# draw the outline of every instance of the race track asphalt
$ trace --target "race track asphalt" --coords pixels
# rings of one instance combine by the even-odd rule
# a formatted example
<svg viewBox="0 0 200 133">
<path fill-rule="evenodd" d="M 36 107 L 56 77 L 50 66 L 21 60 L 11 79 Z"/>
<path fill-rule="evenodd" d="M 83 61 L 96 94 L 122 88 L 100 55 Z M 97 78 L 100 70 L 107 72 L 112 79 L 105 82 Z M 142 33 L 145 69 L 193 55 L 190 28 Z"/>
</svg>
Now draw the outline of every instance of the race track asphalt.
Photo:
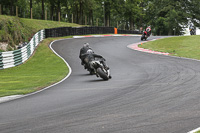
<svg viewBox="0 0 200 133">
<path fill-rule="evenodd" d="M 72 68 L 72 72 L 68 79 L 57 85 L 39 93 L 12 101 L 0 104 L 0 133 L 186 133 L 200 126 L 200 62 L 198 61 L 140 52 L 127 48 L 127 45 L 140 42 L 140 37 L 101 37 L 97 38 L 68 39 L 55 42 L 52 46 L 54 50 L 66 60 Z M 87 71 L 81 66 L 79 57 L 79 51 L 84 42 L 88 42 L 95 52 L 102 55 L 105 59 L 111 70 L 112 80 L 105 81 L 93 75 L 89 75 Z M 161 37 L 151 37 L 148 39 L 159 38 Z"/>
</svg>

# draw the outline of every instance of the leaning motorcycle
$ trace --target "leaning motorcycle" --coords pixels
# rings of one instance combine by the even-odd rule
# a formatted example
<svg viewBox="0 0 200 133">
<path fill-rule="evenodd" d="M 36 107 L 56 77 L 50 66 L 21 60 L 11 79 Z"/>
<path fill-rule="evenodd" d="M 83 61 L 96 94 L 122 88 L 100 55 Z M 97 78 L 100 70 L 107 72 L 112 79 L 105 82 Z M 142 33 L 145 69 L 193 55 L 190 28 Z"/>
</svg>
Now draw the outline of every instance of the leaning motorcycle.
<svg viewBox="0 0 200 133">
<path fill-rule="evenodd" d="M 110 71 L 109 69 L 104 66 L 101 60 L 96 60 L 89 62 L 89 65 L 91 69 L 90 68 L 91 72 L 92 73 L 96 74 L 97 77 L 101 77 L 102 79 L 107 80 L 111 78 Z"/>
<path fill-rule="evenodd" d="M 146 40 L 148 38 L 147 31 L 144 31 L 141 37 L 141 40 Z"/>
</svg>

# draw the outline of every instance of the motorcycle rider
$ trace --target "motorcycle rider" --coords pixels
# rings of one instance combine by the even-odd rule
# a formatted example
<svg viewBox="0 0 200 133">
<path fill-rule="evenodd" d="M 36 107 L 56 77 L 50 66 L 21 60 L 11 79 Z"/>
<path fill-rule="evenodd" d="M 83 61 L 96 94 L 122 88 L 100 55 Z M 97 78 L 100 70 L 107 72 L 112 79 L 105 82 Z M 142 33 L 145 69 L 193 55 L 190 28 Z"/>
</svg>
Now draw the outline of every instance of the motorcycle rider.
<svg viewBox="0 0 200 133">
<path fill-rule="evenodd" d="M 149 26 L 146 28 L 147 36 L 149 37 L 151 34 L 151 26 Z"/>
<path fill-rule="evenodd" d="M 104 58 L 100 55 L 96 54 L 90 49 L 86 52 L 88 53 L 83 54 L 82 57 L 84 58 L 84 62 L 88 65 L 86 66 L 90 66 L 90 63 L 96 59 L 94 58 L 98 58 L 103 65 L 106 70 L 109 70 L 109 67 L 106 65 L 105 60 L 106 62 L 105 58 Z M 91 73 L 95 73 L 94 70 L 91 69 L 91 67 L 88 67 L 89 70 L 90 68 Z M 108 77 L 111 78 L 111 75 Z"/>
<path fill-rule="evenodd" d="M 88 50 L 90 50 L 94 53 L 92 50 L 92 48 L 90 48 L 89 43 L 84 43 L 83 47 L 80 49 L 80 52 L 79 57 L 81 60 L 81 64 L 83 65 L 86 63 L 84 62 L 85 56 L 82 56 L 87 53 Z"/>
<path fill-rule="evenodd" d="M 191 30 L 194 26 L 193 23 L 190 23 L 189 29 L 190 28 Z"/>
<path fill-rule="evenodd" d="M 195 35 L 196 33 L 195 34 L 196 30 L 194 25 L 191 21 L 189 28 L 190 32 L 191 35 Z"/>
<path fill-rule="evenodd" d="M 96 54 L 90 49 L 86 52 L 88 53 L 83 54 L 82 57 L 87 60 L 87 64 L 88 63 L 95 60 L 95 58 L 99 58 L 101 63 L 104 65 L 105 69 L 109 70 L 108 69 L 110 68 L 106 65 L 105 61 L 107 61 L 100 55 Z"/>
</svg>

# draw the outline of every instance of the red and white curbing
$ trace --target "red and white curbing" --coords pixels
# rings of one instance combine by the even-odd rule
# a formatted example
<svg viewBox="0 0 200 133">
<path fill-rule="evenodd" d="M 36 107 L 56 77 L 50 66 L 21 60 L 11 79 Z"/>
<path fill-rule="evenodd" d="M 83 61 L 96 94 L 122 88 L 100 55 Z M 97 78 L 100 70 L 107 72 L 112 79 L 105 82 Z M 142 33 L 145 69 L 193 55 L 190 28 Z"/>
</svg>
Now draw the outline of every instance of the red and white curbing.
<svg viewBox="0 0 200 133">
<path fill-rule="evenodd" d="M 165 55 L 169 55 L 169 53 L 160 52 L 156 51 L 153 51 L 151 50 L 138 47 L 139 44 L 142 44 L 140 43 L 134 43 L 136 44 L 131 44 L 127 46 L 128 48 L 139 51 L 149 53 L 156 54 Z M 155 41 L 156 39 L 152 40 L 150 41 Z M 145 42 L 147 42 L 146 40 Z"/>
</svg>

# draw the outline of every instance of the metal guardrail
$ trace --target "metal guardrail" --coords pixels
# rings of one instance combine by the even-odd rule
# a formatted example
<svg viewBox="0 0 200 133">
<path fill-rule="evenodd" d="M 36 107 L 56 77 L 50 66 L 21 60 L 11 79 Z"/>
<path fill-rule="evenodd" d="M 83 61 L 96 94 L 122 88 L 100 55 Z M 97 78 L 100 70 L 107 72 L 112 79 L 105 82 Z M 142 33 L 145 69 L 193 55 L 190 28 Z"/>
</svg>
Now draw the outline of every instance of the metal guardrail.
<svg viewBox="0 0 200 133">
<path fill-rule="evenodd" d="M 41 41 L 45 38 L 44 30 L 40 30 L 42 31 L 37 32 L 33 37 L 29 43 L 25 46 L 17 50 L 5 52 L 0 52 L 0 69 L 3 69 L 13 67 L 19 65 L 23 63 L 27 60 L 29 59 L 29 58 L 33 53 L 35 49 L 38 45 L 40 42 Z"/>
</svg>

